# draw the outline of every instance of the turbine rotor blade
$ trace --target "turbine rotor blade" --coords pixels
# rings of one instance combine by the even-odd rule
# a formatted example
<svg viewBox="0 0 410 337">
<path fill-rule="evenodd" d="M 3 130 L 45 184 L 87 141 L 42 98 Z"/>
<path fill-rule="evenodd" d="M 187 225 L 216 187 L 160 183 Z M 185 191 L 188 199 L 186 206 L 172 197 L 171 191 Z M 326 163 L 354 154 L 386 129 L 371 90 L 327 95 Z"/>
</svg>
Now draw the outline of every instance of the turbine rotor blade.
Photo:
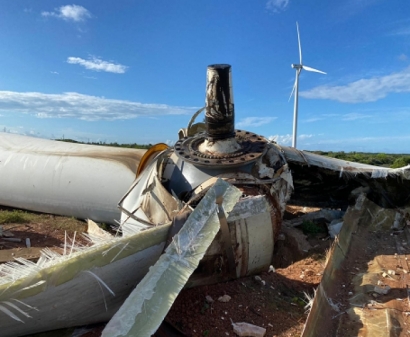
<svg viewBox="0 0 410 337">
<path fill-rule="evenodd" d="M 301 47 L 300 36 L 298 22 L 296 22 L 297 31 L 298 39 L 299 53 L 300 59 L 300 63 L 302 66 L 302 54 Z"/>
<path fill-rule="evenodd" d="M 292 96 L 295 92 L 296 87 L 298 79 L 298 77 L 301 71 L 301 69 L 297 69 L 296 74 L 296 76 L 293 88 L 292 89 L 290 96 L 288 100 L 288 102 L 289 102 Z"/>
<path fill-rule="evenodd" d="M 297 74 L 296 77 L 293 88 L 292 89 L 291 93 L 289 97 L 288 102 L 289 102 L 291 98 L 295 91 L 297 79 Z"/>
<path fill-rule="evenodd" d="M 322 71 L 306 66 L 302 65 L 302 68 L 307 71 L 315 72 L 325 74 L 327 73 Z"/>
</svg>

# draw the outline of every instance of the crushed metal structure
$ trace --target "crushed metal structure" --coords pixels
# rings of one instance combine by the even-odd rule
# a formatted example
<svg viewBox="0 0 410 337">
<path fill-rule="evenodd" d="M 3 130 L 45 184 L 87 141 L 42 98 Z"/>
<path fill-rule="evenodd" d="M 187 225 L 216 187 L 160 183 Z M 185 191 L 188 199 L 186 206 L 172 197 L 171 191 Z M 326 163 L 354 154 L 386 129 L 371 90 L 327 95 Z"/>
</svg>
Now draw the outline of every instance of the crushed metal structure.
<svg viewBox="0 0 410 337">
<path fill-rule="evenodd" d="M 341 234 L 337 237 L 335 246 L 306 325 L 304 336 L 317 336 L 322 322 L 336 322 L 328 308 L 333 288 L 335 271 L 344 263 L 337 252 L 340 247 L 345 259 L 354 234 L 366 227 L 359 222 L 370 213 L 369 222 L 378 224 L 384 216 L 396 223 L 405 224 L 403 232 L 407 234 L 410 199 L 410 167 L 395 170 L 328 158 L 279 145 L 251 132 L 233 129 L 235 118 L 230 65 L 209 65 L 207 73 L 206 104 L 179 133 L 180 138 L 172 148 L 159 143 L 142 155 L 141 151 L 95 148 L 85 145 L 60 143 L 43 140 L 31 140 L 28 146 L 28 137 L 0 135 L 0 189 L 9 192 L 1 195 L 0 204 L 14 207 L 110 222 L 119 221 L 122 235 L 116 237 L 98 234 L 98 230 L 89 235 L 92 246 L 78 248 L 73 241 L 66 245 L 63 256 L 46 249 L 37 264 L 20 258 L 0 266 L 0 328 L 3 336 L 18 336 L 66 327 L 109 321 L 103 336 L 149 336 L 155 332 L 182 288 L 224 281 L 257 273 L 268 269 L 272 261 L 275 242 L 280 232 L 287 201 L 298 204 L 347 209 Z M 368 336 L 377 336 L 370 326 L 370 319 L 355 310 L 355 296 L 344 312 L 367 325 Z M 360 282 L 372 282 L 375 278 L 365 276 L 373 271 L 363 269 L 362 278 L 353 282 L 361 304 L 365 305 L 367 293 Z M 395 323 L 389 328 L 393 337 L 405 322 L 390 314 Z M 194 123 L 195 118 L 205 109 L 205 123 Z M 158 300 L 168 297 L 168 302 L 160 307 Z M 406 249 L 396 251 L 404 260 Z M 80 194 L 84 195 L 84 200 L 72 202 Z M 362 239 L 373 232 L 364 229 Z M 402 285 L 408 284 L 407 276 L 402 276 Z M 328 331 L 338 331 L 331 323 Z M 39 183 L 33 186 L 33 173 Z M 352 331 L 363 333 L 356 325 Z"/>
</svg>

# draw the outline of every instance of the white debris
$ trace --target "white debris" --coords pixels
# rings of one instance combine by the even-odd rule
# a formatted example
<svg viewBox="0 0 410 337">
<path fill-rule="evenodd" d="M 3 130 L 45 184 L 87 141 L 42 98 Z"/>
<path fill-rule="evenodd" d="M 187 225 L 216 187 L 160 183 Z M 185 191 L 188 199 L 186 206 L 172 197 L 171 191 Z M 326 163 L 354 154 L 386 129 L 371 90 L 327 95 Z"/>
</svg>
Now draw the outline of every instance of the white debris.
<svg viewBox="0 0 410 337">
<path fill-rule="evenodd" d="M 334 239 L 339 233 L 340 232 L 343 225 L 343 220 L 341 219 L 336 219 L 332 221 L 331 221 L 329 225 L 328 226 L 328 231 L 331 238 Z"/>
<path fill-rule="evenodd" d="M 266 329 L 255 325 L 243 322 L 239 322 L 241 323 L 232 323 L 234 332 L 239 336 L 256 337 L 261 337 L 265 336 L 266 332 Z"/>
<path fill-rule="evenodd" d="M 383 169 L 379 168 L 381 169 L 374 169 L 372 172 L 371 178 L 386 178 L 388 175 L 388 169 Z"/>
<path fill-rule="evenodd" d="M 217 301 L 226 303 L 228 302 L 232 299 L 231 298 L 230 296 L 225 294 L 225 295 L 222 296 L 217 299 L 219 300 Z"/>
<path fill-rule="evenodd" d="M 259 171 L 258 173 L 260 178 L 273 178 L 274 174 L 275 174 L 275 170 L 273 168 L 267 167 L 264 163 L 260 163 L 259 167 Z"/>
<path fill-rule="evenodd" d="M 103 242 L 109 240 L 111 240 L 113 237 L 110 233 L 104 230 L 98 226 L 98 224 L 93 221 L 89 219 L 87 221 L 87 225 L 88 227 L 87 232 L 88 236 L 92 242 L 96 243 Z"/>
<path fill-rule="evenodd" d="M 276 272 L 275 268 L 271 265 L 269 267 L 268 273 L 271 272 L 275 273 Z"/>
<path fill-rule="evenodd" d="M 259 282 L 263 285 L 267 284 L 266 283 L 260 276 L 256 276 L 254 277 L 255 281 Z"/>
<path fill-rule="evenodd" d="M 211 303 L 215 302 L 214 301 L 212 297 L 208 295 L 205 297 L 206 302 Z"/>
</svg>

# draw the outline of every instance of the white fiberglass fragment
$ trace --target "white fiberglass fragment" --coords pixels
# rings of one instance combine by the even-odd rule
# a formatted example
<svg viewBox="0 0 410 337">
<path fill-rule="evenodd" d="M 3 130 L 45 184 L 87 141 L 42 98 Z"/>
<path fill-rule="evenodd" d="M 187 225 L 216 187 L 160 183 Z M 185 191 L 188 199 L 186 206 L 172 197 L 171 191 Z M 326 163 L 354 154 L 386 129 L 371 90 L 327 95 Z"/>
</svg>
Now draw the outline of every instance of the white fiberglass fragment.
<svg viewBox="0 0 410 337">
<path fill-rule="evenodd" d="M 103 280 L 98 276 L 94 273 L 88 270 L 83 271 L 86 273 L 88 273 L 94 277 L 98 282 L 100 284 L 104 286 L 112 295 L 113 296 L 115 297 L 115 294 Z"/>
<path fill-rule="evenodd" d="M 168 312 L 176 297 L 198 265 L 219 230 L 219 220 L 216 212 L 217 206 L 215 202 L 218 194 L 223 196 L 223 208 L 226 213 L 230 212 L 239 199 L 242 193 L 235 187 L 219 179 L 214 186 L 209 190 L 190 216 L 169 247 L 134 290 L 104 329 L 101 337 L 137 336 L 141 337 L 153 335 Z"/>
<path fill-rule="evenodd" d="M 388 175 L 388 170 L 386 169 L 382 170 L 384 169 L 375 169 L 372 171 L 371 178 L 386 178 Z"/>
<path fill-rule="evenodd" d="M 9 306 L 19 312 L 25 316 L 29 318 L 31 318 L 31 316 L 21 309 L 14 304 L 10 302 L 6 301 L 3 301 L 5 302 L 1 302 Z"/>
<path fill-rule="evenodd" d="M 13 319 L 22 323 L 24 323 L 24 321 L 23 321 L 8 309 L 1 305 L 0 306 L 0 311 L 4 312 L 6 315 Z"/>
<path fill-rule="evenodd" d="M 12 300 L 25 306 L 29 308 L 34 310 L 39 311 L 36 307 L 33 307 L 21 301 L 16 299 L 12 299 Z"/>
<path fill-rule="evenodd" d="M 123 246 L 115 256 L 111 259 L 110 263 L 112 263 L 123 251 L 129 244 L 129 242 L 127 242 L 127 243 L 123 245 Z"/>
</svg>

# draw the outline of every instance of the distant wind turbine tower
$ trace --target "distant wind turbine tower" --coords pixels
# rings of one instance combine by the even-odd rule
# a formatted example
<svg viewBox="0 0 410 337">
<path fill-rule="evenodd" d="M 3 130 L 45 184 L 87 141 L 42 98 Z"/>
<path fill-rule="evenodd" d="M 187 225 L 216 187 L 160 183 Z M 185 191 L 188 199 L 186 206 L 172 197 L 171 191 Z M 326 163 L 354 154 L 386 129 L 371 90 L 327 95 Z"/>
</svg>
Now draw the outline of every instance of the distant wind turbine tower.
<svg viewBox="0 0 410 337">
<path fill-rule="evenodd" d="M 302 70 L 303 69 L 307 71 L 316 72 L 326 74 L 325 72 L 316 69 L 303 65 L 302 60 L 302 55 L 300 38 L 299 29 L 298 23 L 296 22 L 298 41 L 300 61 L 300 64 L 293 64 L 290 66 L 296 70 L 296 77 L 295 81 L 289 100 L 294 93 L 294 111 L 293 126 L 293 130 L 292 147 L 296 148 L 297 129 L 298 107 L 298 102 L 299 80 L 299 76 Z"/>
</svg>

